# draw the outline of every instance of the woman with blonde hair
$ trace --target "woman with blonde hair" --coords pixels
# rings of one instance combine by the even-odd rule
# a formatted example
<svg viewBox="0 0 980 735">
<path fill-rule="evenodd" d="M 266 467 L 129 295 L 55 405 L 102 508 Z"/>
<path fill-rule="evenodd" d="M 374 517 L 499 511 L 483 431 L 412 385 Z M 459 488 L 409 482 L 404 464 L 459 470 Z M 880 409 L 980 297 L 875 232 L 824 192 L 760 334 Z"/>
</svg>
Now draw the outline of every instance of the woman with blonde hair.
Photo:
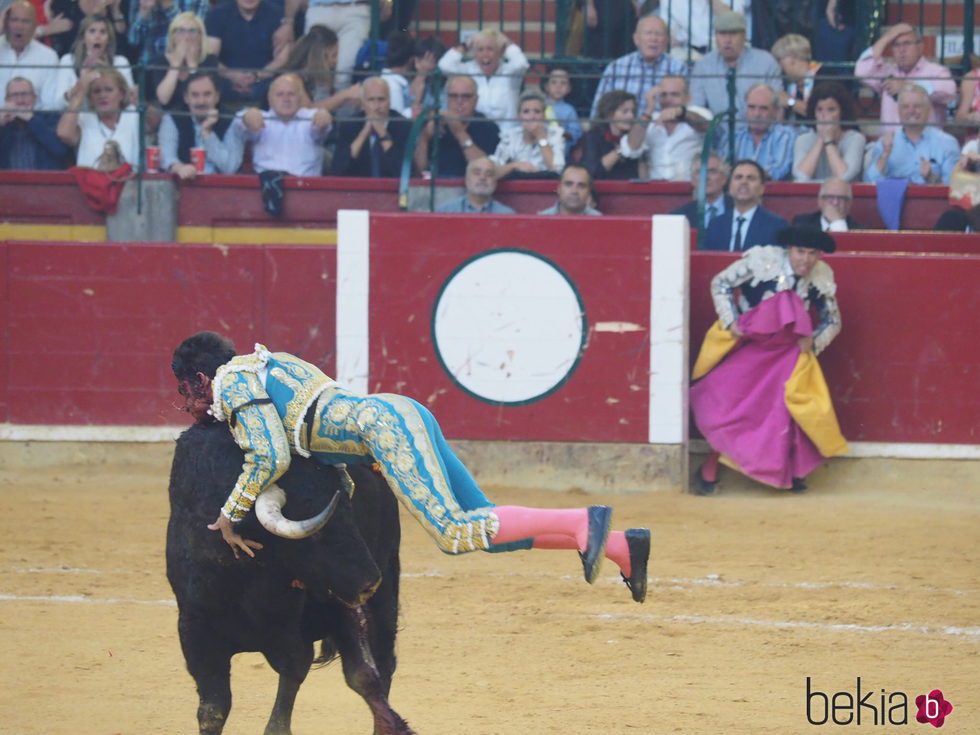
<svg viewBox="0 0 980 735">
<path fill-rule="evenodd" d="M 46 98 L 43 102 L 45 109 L 60 110 L 65 108 L 74 89 L 79 83 L 79 77 L 83 69 L 90 69 L 102 67 L 112 67 L 118 69 L 125 79 L 129 87 L 134 86 L 129 62 L 124 56 L 116 54 L 116 35 L 111 21 L 107 16 L 94 14 L 84 17 L 80 24 L 77 36 L 72 51 L 62 56 L 53 84 L 47 86 Z"/>
<path fill-rule="evenodd" d="M 94 168 L 110 143 L 117 146 L 123 160 L 135 166 L 138 162 L 139 152 L 139 116 L 135 108 L 127 103 L 129 88 L 123 75 L 114 68 L 90 69 L 86 68 L 79 74 L 79 83 L 73 89 L 66 108 L 59 121 L 56 132 L 59 138 L 68 145 L 77 146 L 76 165 Z M 87 101 L 88 109 L 82 109 Z"/>
<path fill-rule="evenodd" d="M 207 53 L 206 32 L 203 21 L 196 13 L 187 11 L 176 15 L 168 27 L 166 52 L 154 58 L 149 71 L 149 87 L 153 92 L 158 103 L 165 109 L 173 109 L 184 105 L 183 94 L 188 78 L 199 69 L 218 69 L 218 59 L 215 55 Z"/>
<path fill-rule="evenodd" d="M 801 35 L 792 33 L 783 36 L 776 41 L 770 52 L 779 64 L 783 72 L 784 90 L 778 92 L 780 107 L 784 109 L 786 119 L 802 119 L 806 116 L 807 102 L 812 91 L 815 79 L 821 68 L 821 63 L 812 60 L 811 44 L 808 39 Z"/>
</svg>

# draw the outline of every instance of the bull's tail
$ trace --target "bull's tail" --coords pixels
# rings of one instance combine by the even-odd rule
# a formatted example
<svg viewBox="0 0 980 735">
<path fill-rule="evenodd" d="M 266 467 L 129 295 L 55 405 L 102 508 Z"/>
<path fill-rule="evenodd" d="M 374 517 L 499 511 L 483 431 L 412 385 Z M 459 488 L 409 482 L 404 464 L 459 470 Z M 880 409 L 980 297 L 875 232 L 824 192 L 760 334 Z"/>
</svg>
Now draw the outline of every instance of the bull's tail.
<svg viewBox="0 0 980 735">
<path fill-rule="evenodd" d="M 321 668 L 326 666 L 338 658 L 339 653 L 336 647 L 332 641 L 328 639 L 324 639 L 320 641 L 320 651 L 318 656 L 312 661 L 311 668 Z"/>
</svg>

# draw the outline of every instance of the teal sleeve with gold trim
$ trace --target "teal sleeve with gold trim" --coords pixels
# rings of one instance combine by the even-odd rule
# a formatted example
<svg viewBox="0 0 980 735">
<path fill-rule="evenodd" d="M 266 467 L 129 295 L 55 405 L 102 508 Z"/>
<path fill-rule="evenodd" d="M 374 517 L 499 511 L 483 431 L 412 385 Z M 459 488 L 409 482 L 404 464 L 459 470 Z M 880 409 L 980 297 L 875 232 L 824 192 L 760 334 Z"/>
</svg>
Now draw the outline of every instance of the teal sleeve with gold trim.
<svg viewBox="0 0 980 735">
<path fill-rule="evenodd" d="M 291 459 L 289 441 L 280 417 L 274 405 L 269 401 L 258 377 L 250 372 L 238 372 L 227 375 L 222 382 L 220 399 L 224 415 L 229 417 L 229 426 L 237 444 L 245 453 L 242 471 L 221 512 L 234 522 L 242 520 L 251 509 L 257 496 L 288 469 Z"/>
</svg>

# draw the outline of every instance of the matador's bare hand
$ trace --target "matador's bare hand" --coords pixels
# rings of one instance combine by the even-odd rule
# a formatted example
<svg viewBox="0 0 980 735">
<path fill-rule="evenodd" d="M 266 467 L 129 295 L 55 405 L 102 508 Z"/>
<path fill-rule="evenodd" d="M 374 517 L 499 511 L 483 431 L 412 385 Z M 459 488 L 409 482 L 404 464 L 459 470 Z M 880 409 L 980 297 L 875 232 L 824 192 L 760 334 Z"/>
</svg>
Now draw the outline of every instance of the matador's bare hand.
<svg viewBox="0 0 980 735">
<path fill-rule="evenodd" d="M 207 526 L 209 530 L 216 530 L 220 531 L 224 540 L 231 546 L 236 559 L 240 557 L 239 549 L 251 557 L 255 556 L 253 549 L 259 550 L 264 547 L 261 543 L 249 539 L 245 539 L 233 531 L 233 522 L 222 513 L 220 513 L 215 522 Z"/>
</svg>

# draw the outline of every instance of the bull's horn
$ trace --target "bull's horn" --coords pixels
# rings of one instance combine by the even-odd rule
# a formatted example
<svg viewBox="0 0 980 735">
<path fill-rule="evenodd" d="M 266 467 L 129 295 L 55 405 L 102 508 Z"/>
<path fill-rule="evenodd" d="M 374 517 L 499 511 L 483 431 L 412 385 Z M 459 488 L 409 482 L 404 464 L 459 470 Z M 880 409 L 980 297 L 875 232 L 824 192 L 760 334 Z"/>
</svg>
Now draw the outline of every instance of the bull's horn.
<svg viewBox="0 0 980 735">
<path fill-rule="evenodd" d="M 271 533 L 285 538 L 298 539 L 305 538 L 314 534 L 322 528 L 329 520 L 335 511 L 339 498 L 339 493 L 335 493 L 329 504 L 320 513 L 313 517 L 302 521 L 289 520 L 282 515 L 282 508 L 286 503 L 286 494 L 278 485 L 272 485 L 258 496 L 255 507 L 257 517 L 263 527 Z"/>
</svg>

